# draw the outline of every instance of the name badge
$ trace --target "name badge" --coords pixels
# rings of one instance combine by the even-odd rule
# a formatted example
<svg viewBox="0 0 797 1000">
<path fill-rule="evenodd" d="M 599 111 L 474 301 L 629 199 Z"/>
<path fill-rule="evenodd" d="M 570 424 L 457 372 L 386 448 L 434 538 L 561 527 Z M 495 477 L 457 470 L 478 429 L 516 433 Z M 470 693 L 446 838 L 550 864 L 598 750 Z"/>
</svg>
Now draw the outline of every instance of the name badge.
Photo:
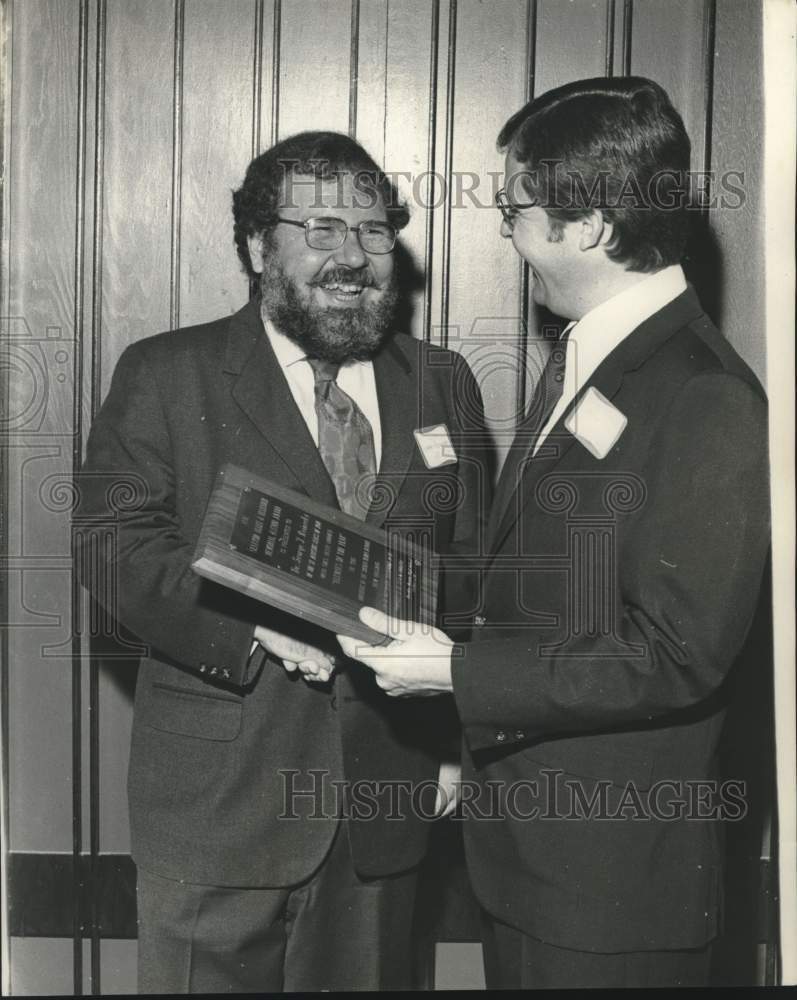
<svg viewBox="0 0 797 1000">
<path fill-rule="evenodd" d="M 576 407 L 565 420 L 564 426 L 597 459 L 604 459 L 621 436 L 628 422 L 628 418 L 618 409 L 596 388 L 590 387 L 585 393 Z"/>
<path fill-rule="evenodd" d="M 417 429 L 413 432 L 426 467 L 430 469 L 457 463 L 457 457 L 449 436 L 448 430 L 445 424 Z"/>
</svg>

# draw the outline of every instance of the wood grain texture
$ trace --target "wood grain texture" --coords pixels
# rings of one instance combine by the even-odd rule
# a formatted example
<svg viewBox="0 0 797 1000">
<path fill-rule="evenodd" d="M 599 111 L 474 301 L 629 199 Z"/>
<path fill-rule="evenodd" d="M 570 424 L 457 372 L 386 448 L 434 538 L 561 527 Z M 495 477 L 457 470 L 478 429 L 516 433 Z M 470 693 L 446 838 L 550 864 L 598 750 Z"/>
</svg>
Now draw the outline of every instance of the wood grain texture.
<svg viewBox="0 0 797 1000">
<path fill-rule="evenodd" d="M 279 139 L 305 130 L 316 129 L 348 132 L 349 109 L 351 0 L 316 0 L 310 6 L 303 0 L 282 0 L 282 33 L 280 61 Z"/>
<path fill-rule="evenodd" d="M 502 451 L 510 445 L 515 423 L 515 390 L 520 322 L 518 305 L 520 274 L 517 256 L 510 241 L 500 236 L 500 214 L 494 204 L 494 193 L 503 182 L 504 155 L 496 149 L 496 138 L 504 122 L 525 102 L 527 69 L 524 60 L 516 58 L 516 40 L 525 40 L 527 4 L 522 0 L 487 6 L 471 0 L 459 0 L 458 9 L 453 149 L 453 175 L 449 193 L 451 198 L 451 265 L 449 275 L 449 346 L 460 351 L 469 360 L 483 391 L 487 419 Z"/>
<path fill-rule="evenodd" d="M 387 78 L 389 42 L 388 0 L 368 0 L 359 7 L 359 27 L 357 97 L 355 136 L 379 164 L 385 161 Z"/>
<path fill-rule="evenodd" d="M 436 43 L 432 36 L 432 4 L 421 0 L 408 0 L 402 4 L 390 3 L 389 11 L 382 122 L 385 167 L 396 174 L 397 188 L 410 207 L 411 219 L 401 238 L 418 273 L 424 271 L 428 201 L 425 197 L 428 187 L 423 177 L 428 165 L 428 141 L 431 47 Z M 420 282 L 413 294 L 410 331 L 417 337 L 423 338 L 423 294 Z M 430 265 L 434 269 L 434 258 Z"/>
<path fill-rule="evenodd" d="M 70 850 L 72 841 L 72 720 L 69 713 L 71 686 L 67 644 L 65 660 L 48 662 L 41 653 L 44 644 L 69 641 L 70 587 L 68 567 L 69 511 L 49 502 L 48 483 L 67 483 L 72 469 L 77 208 L 78 62 L 79 6 L 34 2 L 14 5 L 11 90 L 12 134 L 6 164 L 8 195 L 3 237 L 7 241 L 8 295 L 3 304 L 6 360 L 18 391 L 12 394 L 6 469 L 8 480 L 8 550 L 21 567 L 8 578 L 7 672 L 10 726 L 9 775 L 10 848 L 29 850 Z"/>
<path fill-rule="evenodd" d="M 605 0 L 581 0 L 577 2 L 565 0 L 538 0 L 537 68 L 535 93 L 539 94 L 575 79 L 602 76 L 605 70 L 606 16 Z"/>
<path fill-rule="evenodd" d="M 252 88 L 254 34 L 254 6 L 251 0 L 206 0 L 186 4 L 183 62 L 183 112 L 181 250 L 181 325 L 190 325 L 233 313 L 247 301 L 248 283 L 234 250 L 231 191 L 240 185 L 251 156 Z"/>
<path fill-rule="evenodd" d="M 383 530 L 230 464 L 221 470 L 211 495 L 191 565 L 195 573 L 334 632 L 347 634 L 372 644 L 383 644 L 384 637 L 361 623 L 358 617 L 359 607 L 369 602 L 387 613 L 432 625 L 436 620 L 437 580 L 432 565 L 433 553 L 402 532 Z M 322 579 L 324 572 L 332 573 L 339 539 L 343 541 L 347 554 L 340 566 L 346 580 L 349 570 L 343 568 L 363 545 L 373 545 L 372 568 L 366 575 L 369 580 L 377 566 L 381 566 L 381 596 L 367 590 L 370 599 L 363 601 L 344 592 L 345 585 Z M 249 519 L 243 527 L 241 508 L 246 494 L 258 498 L 264 509 L 258 531 Z M 285 554 L 295 561 L 293 571 L 278 567 L 276 554 L 268 563 L 261 552 L 272 530 L 276 531 L 269 544 L 277 554 L 281 549 L 284 530 Z M 319 531 L 318 556 L 311 555 L 312 539 L 300 540 L 298 527 L 292 527 L 298 511 L 309 519 L 309 532 Z M 418 596 L 419 614 L 407 614 L 401 596 L 405 586 Z M 321 553 L 329 531 L 334 532 L 330 569 L 322 569 Z M 409 565 L 408 559 L 422 567 L 414 585 L 398 567 Z M 251 555 L 236 543 L 242 528 L 247 539 L 252 539 L 256 554 Z"/>
<path fill-rule="evenodd" d="M 692 141 L 692 165 L 695 170 L 702 170 L 704 147 L 705 112 L 705 98 L 703 64 L 704 3 L 693 0 L 635 0 L 633 11 L 632 73 L 649 77 L 660 83 L 667 91 L 674 105 L 679 111 Z"/>
<path fill-rule="evenodd" d="M 105 197 L 102 324 L 104 343 L 101 383 L 105 394 L 117 358 L 129 343 L 170 327 L 170 226 L 172 201 L 174 9 L 171 4 L 132 0 L 109 0 L 107 15 L 107 64 L 113 68 L 106 81 Z"/>
</svg>

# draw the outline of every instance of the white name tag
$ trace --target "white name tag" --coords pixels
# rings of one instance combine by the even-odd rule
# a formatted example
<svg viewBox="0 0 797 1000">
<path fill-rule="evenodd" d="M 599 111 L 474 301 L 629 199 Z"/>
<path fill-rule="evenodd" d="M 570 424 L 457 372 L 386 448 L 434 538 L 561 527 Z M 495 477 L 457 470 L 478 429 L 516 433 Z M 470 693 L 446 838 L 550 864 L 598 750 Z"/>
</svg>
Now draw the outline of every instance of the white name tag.
<svg viewBox="0 0 797 1000">
<path fill-rule="evenodd" d="M 449 436 L 445 423 L 435 426 L 417 429 L 413 432 L 425 464 L 429 469 L 457 463 L 457 457 Z"/>
<path fill-rule="evenodd" d="M 598 459 L 604 459 L 622 435 L 629 419 L 618 409 L 596 388 L 590 387 L 583 396 L 577 406 L 566 419 L 564 425 L 591 454 Z"/>
</svg>

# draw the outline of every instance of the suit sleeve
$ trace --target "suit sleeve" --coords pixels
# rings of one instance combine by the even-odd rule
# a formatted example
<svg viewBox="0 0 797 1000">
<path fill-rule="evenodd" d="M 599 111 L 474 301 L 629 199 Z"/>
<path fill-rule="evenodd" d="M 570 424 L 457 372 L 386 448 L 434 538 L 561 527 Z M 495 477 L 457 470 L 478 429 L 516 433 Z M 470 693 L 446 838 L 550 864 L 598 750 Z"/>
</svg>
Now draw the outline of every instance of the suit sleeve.
<svg viewBox="0 0 797 1000">
<path fill-rule="evenodd" d="M 252 638 L 252 623 L 238 619 L 229 606 L 208 604 L 203 596 L 208 589 L 190 567 L 194 546 L 183 536 L 176 506 L 176 476 L 169 425 L 159 387 L 163 373 L 153 369 L 140 343 L 126 349 L 116 368 L 108 396 L 95 421 L 88 440 L 87 456 L 79 478 L 79 500 L 74 521 L 73 548 L 79 577 L 89 593 L 156 655 L 235 686 L 245 683 Z"/>
<path fill-rule="evenodd" d="M 462 646 L 453 666 L 453 685 L 458 710 L 471 750 L 496 746 L 496 732 L 519 730 L 518 738 L 533 739 L 644 724 L 702 702 L 720 687 L 741 647 L 756 607 L 769 541 L 769 514 L 766 403 L 750 384 L 726 372 L 696 375 L 682 387 L 658 428 L 645 472 L 646 502 L 623 530 L 618 549 L 618 576 L 620 600 L 615 637 L 584 635 L 570 639 L 567 656 L 554 658 L 541 650 L 552 636 L 530 628 L 513 635 Z M 627 645 L 619 653 L 617 638 Z"/>
</svg>

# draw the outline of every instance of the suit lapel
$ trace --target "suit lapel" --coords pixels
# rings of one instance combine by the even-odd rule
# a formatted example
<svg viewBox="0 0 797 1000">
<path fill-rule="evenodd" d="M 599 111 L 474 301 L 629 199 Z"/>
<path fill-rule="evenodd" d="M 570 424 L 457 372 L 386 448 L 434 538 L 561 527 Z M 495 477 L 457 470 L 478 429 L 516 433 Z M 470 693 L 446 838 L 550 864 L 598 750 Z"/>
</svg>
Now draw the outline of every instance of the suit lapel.
<svg viewBox="0 0 797 1000">
<path fill-rule="evenodd" d="M 305 422 L 296 405 L 289 387 L 264 330 L 257 303 L 254 299 L 232 318 L 224 370 L 236 377 L 231 391 L 234 400 L 249 418 L 268 444 L 291 470 L 310 496 L 333 506 L 338 506 L 334 488 Z"/>
<path fill-rule="evenodd" d="M 536 487 L 543 477 L 554 470 L 577 440 L 565 429 L 564 422 L 589 388 L 595 387 L 610 401 L 619 392 L 626 373 L 638 369 L 671 335 L 704 312 L 693 289 L 690 285 L 687 290 L 636 328 L 597 368 L 564 411 L 541 446 L 535 457 L 532 453 L 535 440 L 521 437 L 518 451 L 513 444 L 501 474 L 498 490 L 499 501 L 492 510 L 488 528 L 488 551 L 495 553 L 524 508 L 534 496 Z M 523 493 L 518 491 L 522 479 Z"/>
<path fill-rule="evenodd" d="M 393 505 L 379 502 L 380 498 L 398 495 L 399 483 L 403 482 L 412 459 L 415 446 L 414 433 L 418 402 L 414 397 L 415 387 L 410 363 L 396 343 L 391 339 L 373 361 L 380 416 L 382 445 L 380 466 L 375 485 L 374 497 L 376 501 L 372 506 L 367 516 L 367 522 L 380 527 Z"/>
</svg>

